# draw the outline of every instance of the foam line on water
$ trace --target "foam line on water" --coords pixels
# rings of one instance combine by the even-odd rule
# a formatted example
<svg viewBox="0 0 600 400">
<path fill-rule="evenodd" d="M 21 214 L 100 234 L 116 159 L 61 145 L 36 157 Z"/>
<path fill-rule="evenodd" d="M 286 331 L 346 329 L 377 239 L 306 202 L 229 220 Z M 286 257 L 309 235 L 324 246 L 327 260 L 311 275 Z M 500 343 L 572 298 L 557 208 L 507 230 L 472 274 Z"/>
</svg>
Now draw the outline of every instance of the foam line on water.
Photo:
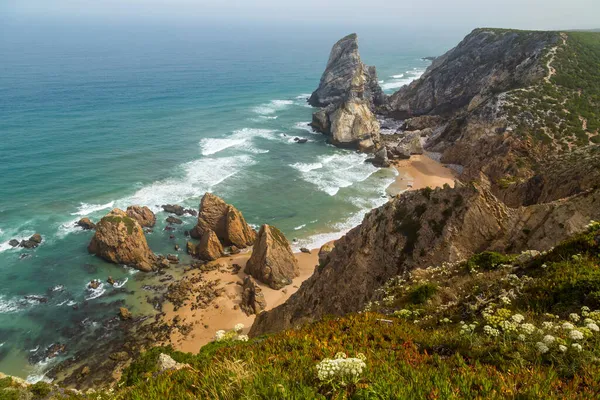
<svg viewBox="0 0 600 400">
<path fill-rule="evenodd" d="M 235 148 L 240 150 L 253 151 L 260 151 L 260 149 L 255 149 L 250 145 L 253 140 L 257 138 L 261 138 L 269 140 L 276 140 L 275 131 L 267 129 L 262 129 L 244 128 L 236 131 L 226 137 L 216 138 L 203 138 L 199 143 L 201 150 L 201 154 L 204 156 L 210 156 L 229 148 Z"/>
<path fill-rule="evenodd" d="M 424 69 L 415 68 L 402 74 L 393 75 L 391 76 L 392 80 L 388 81 L 381 82 L 380 85 L 383 90 L 388 90 L 397 89 L 401 87 L 409 84 L 413 81 L 421 77 L 425 71 Z"/>
<path fill-rule="evenodd" d="M 255 113 L 263 115 L 270 115 L 275 113 L 278 111 L 283 110 L 294 104 L 294 101 L 290 100 L 272 100 L 268 103 L 266 103 L 256 107 L 253 110 Z"/>
<path fill-rule="evenodd" d="M 349 187 L 356 183 L 364 181 L 379 169 L 369 163 L 365 163 L 366 155 L 362 153 L 339 152 L 332 155 L 326 155 L 318 157 L 318 161 L 314 163 L 296 163 L 288 165 L 300 173 L 302 179 L 316 186 L 318 190 L 325 192 L 331 196 L 335 196 L 341 188 Z"/>
<path fill-rule="evenodd" d="M 81 203 L 76 212 L 71 213 L 71 215 L 78 216 L 86 216 L 95 212 L 111 208 L 112 208 L 116 202 L 112 201 L 105 204 L 93 204 Z"/>
</svg>

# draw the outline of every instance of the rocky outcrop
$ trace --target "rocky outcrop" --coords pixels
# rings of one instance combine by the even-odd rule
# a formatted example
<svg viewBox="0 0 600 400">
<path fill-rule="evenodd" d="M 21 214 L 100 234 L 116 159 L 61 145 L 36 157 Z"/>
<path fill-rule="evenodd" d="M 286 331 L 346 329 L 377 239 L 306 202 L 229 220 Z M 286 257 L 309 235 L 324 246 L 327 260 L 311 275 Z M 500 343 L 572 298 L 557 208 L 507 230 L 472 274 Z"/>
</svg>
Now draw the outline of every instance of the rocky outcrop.
<svg viewBox="0 0 600 400">
<path fill-rule="evenodd" d="M 78 226 L 82 228 L 84 230 L 91 230 L 95 229 L 95 225 L 89 218 L 85 217 L 76 222 L 76 226 Z"/>
<path fill-rule="evenodd" d="M 414 131 L 410 132 L 405 132 L 397 142 L 386 142 L 385 146 L 387 149 L 387 154 L 389 158 L 396 159 L 405 159 L 410 158 L 411 155 L 418 155 L 424 153 L 421 137 L 423 131 Z"/>
<path fill-rule="evenodd" d="M 244 279 L 242 286 L 242 299 L 240 305 L 241 310 L 247 314 L 245 315 L 259 314 L 265 310 L 267 306 L 262 290 L 256 283 L 252 277 L 246 276 Z"/>
<path fill-rule="evenodd" d="M 434 115 L 441 115 L 453 113 L 463 108 L 474 108 L 489 96 L 515 88 L 527 86 L 543 77 L 546 71 L 541 61 L 547 47 L 559 41 L 559 34 L 554 32 L 522 32 L 492 29 L 476 29 L 454 48 L 433 61 L 421 78 L 404 87 L 389 97 L 385 109 L 387 113 L 401 119 L 427 114 Z"/>
<path fill-rule="evenodd" d="M 253 249 L 252 254 L 246 265 L 244 272 L 250 275 L 274 289 L 280 289 L 292 283 L 292 279 L 299 276 L 299 266 L 287 240 L 283 234 L 276 228 L 265 224 L 261 228 L 257 236 Z"/>
<path fill-rule="evenodd" d="M 224 255 L 224 251 L 220 241 L 215 232 L 211 230 L 206 230 L 203 235 L 198 245 L 195 250 L 195 255 L 202 260 L 210 261 L 218 259 Z"/>
<path fill-rule="evenodd" d="M 329 257 L 335 246 L 335 244 L 333 241 L 325 244 L 319 249 L 319 251 L 318 255 L 319 265 L 323 265 L 328 261 Z"/>
<path fill-rule="evenodd" d="M 126 211 L 126 214 L 130 217 L 134 219 L 143 227 L 153 227 L 156 222 L 156 216 L 148 207 L 144 206 L 139 206 L 135 205 L 133 206 L 129 206 Z"/>
<path fill-rule="evenodd" d="M 151 271 L 156 258 L 150 249 L 148 245 L 141 226 L 136 220 L 130 217 L 123 211 L 119 209 L 114 209 L 99 221 L 96 227 L 96 231 L 88 247 L 88 251 L 110 262 L 118 264 L 125 264 L 145 272 Z"/>
<path fill-rule="evenodd" d="M 371 161 L 374 166 L 379 167 L 385 168 L 390 166 L 391 164 L 388 157 L 388 152 L 386 147 L 385 146 L 381 146 L 379 150 L 377 150 L 374 154 L 374 158 L 369 160 L 370 161 Z"/>
<path fill-rule="evenodd" d="M 353 98 L 366 100 L 371 106 L 382 104 L 385 96 L 379 86 L 375 67 L 369 67 L 364 65 L 361 60 L 358 49 L 358 38 L 356 34 L 350 34 L 337 42 L 333 47 L 325 70 L 322 76 L 318 87 L 312 94 L 308 101 L 313 107 L 325 107 L 332 104 L 337 105 Z"/>
<path fill-rule="evenodd" d="M 186 368 L 192 369 L 189 364 L 179 363 L 175 361 L 172 357 L 166 354 L 162 353 L 158 357 L 156 369 L 160 373 L 168 371 L 174 371 Z"/>
<path fill-rule="evenodd" d="M 233 245 L 239 248 L 244 248 L 252 244 L 255 238 L 255 232 L 246 222 L 241 212 L 231 205 L 229 205 L 217 196 L 207 192 L 203 197 L 201 201 L 197 224 L 189 234 L 195 238 L 200 238 L 209 230 L 214 232 L 224 246 L 229 246 Z"/>
<path fill-rule="evenodd" d="M 19 245 L 24 248 L 30 249 L 38 247 L 41 243 L 43 239 L 42 240 L 42 236 L 38 233 L 33 234 L 30 238 L 26 240 L 22 240 Z"/>
<path fill-rule="evenodd" d="M 331 143 L 337 146 L 355 148 L 366 152 L 375 150 L 378 146 L 380 129 L 379 124 L 373 112 L 374 108 L 382 104 L 385 98 L 381 89 L 378 84 L 375 68 L 365 66 L 359 58 L 357 36 L 353 34 L 342 39 L 334 45 L 325 71 L 322 77 L 318 89 L 310 96 L 309 103 L 314 106 L 324 108 L 314 113 L 311 125 L 315 130 L 330 136 Z"/>
<path fill-rule="evenodd" d="M 180 216 L 184 215 L 185 211 L 185 210 L 182 206 L 178 205 L 166 204 L 168 205 L 162 205 L 162 208 L 165 212 L 174 214 Z"/>
<path fill-rule="evenodd" d="M 589 221 L 600 217 L 600 190 L 584 193 L 570 198 L 549 203 L 516 208 L 507 207 L 492 194 L 488 187 L 475 185 L 408 192 L 366 215 L 362 224 L 337 241 L 333 250 L 321 263 L 315 272 L 286 303 L 258 316 L 250 332 L 252 336 L 285 329 L 317 319 L 328 314 L 341 315 L 362 310 L 378 288 L 389 279 L 411 269 L 461 260 L 477 252 L 488 250 L 515 253 L 528 249 L 545 250 L 581 230 Z"/>
</svg>

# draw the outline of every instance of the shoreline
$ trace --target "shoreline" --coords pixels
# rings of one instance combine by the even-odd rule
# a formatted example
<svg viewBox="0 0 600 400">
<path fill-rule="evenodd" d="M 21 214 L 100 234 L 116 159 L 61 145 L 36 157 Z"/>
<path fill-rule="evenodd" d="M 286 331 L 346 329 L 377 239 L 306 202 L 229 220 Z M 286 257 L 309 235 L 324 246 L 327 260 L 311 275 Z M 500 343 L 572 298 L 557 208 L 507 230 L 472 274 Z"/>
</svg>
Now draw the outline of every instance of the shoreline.
<svg viewBox="0 0 600 400">
<path fill-rule="evenodd" d="M 250 250 L 237 255 L 222 257 L 214 262 L 222 265 L 217 270 L 206 272 L 192 270 L 184 275 L 188 278 L 202 278 L 201 282 L 218 281 L 218 287 L 224 291 L 204 309 L 192 309 L 192 304 L 187 304 L 177 309 L 168 301 L 164 301 L 162 321 L 169 325 L 186 326 L 182 333 L 177 327 L 165 345 L 171 344 L 178 351 L 197 353 L 201 347 L 213 341 L 217 330 L 231 330 L 238 322 L 244 325 L 243 334 L 248 332 L 256 316 L 252 315 L 247 316 L 239 307 L 242 290 L 241 284 L 246 274 L 242 271 L 251 254 Z M 392 197 L 409 190 L 417 190 L 428 186 L 434 188 L 447 184 L 453 187 L 457 175 L 453 170 L 425 155 L 414 155 L 410 159 L 393 161 L 391 166 L 398 171 L 395 181 L 386 188 L 386 193 Z M 274 290 L 257 280 L 267 303 L 266 311 L 270 310 L 282 304 L 299 289 L 300 285 L 312 275 L 318 263 L 318 248 L 311 249 L 311 253 L 293 252 L 300 266 L 300 275 L 294 279 L 292 284 L 280 290 Z M 235 263 L 241 267 L 237 273 L 231 274 Z M 340 232 L 335 241 L 346 233 Z"/>
</svg>

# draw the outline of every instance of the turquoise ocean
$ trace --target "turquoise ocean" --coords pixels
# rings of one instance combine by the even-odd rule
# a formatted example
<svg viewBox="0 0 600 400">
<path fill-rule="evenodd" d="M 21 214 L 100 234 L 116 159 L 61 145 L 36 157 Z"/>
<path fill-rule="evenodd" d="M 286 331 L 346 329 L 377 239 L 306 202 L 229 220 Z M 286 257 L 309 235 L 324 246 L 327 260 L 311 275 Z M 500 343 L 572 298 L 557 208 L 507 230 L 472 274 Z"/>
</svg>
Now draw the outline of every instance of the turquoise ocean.
<svg viewBox="0 0 600 400">
<path fill-rule="evenodd" d="M 95 221 L 113 208 L 145 204 L 159 214 L 157 228 L 146 237 L 157 254 L 172 253 L 175 242 L 185 248 L 184 230 L 193 227 L 194 217 L 184 217 L 185 224 L 174 233 L 163 231 L 166 214 L 160 211 L 161 204 L 174 203 L 197 209 L 202 195 L 210 190 L 241 210 L 248 222 L 257 226 L 266 223 L 279 227 L 298 246 L 316 247 L 359 224 L 365 212 L 386 202 L 385 189 L 395 179 L 395 170 L 376 168 L 364 161 L 367 156 L 333 147 L 308 127 L 312 111 L 305 101 L 317 85 L 333 43 L 350 32 L 358 31 L 363 62 L 377 66 L 381 85 L 388 94 L 421 75 L 429 63 L 420 58 L 442 53 L 459 40 L 465 32 L 404 31 L 400 28 L 284 25 L 95 23 L 64 21 L 18 21 L 0 18 L 0 370 L 37 381 L 56 360 L 44 358 L 48 347 L 57 343 L 66 344 L 68 353 L 104 338 L 103 321 L 114 315 L 115 304 L 126 304 L 134 313 L 146 310 L 140 274 L 125 267 L 108 264 L 87 253 L 86 248 L 93 233 L 77 229 L 73 223 L 85 215 Z M 12 248 L 7 241 L 26 238 L 38 231 L 45 240 L 36 250 Z M 120 284 L 89 291 L 87 284 L 93 279 L 104 281 L 111 274 Z M 294 137 L 309 139 L 305 144 L 294 143 Z"/>
</svg>

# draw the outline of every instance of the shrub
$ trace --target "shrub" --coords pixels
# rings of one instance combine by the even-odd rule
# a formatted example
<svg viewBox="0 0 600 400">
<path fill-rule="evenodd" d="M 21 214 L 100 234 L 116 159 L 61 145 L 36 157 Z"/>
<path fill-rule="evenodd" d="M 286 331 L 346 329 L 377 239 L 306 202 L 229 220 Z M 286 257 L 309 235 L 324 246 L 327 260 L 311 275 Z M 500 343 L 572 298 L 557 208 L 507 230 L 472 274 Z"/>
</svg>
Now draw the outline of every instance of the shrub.
<svg viewBox="0 0 600 400">
<path fill-rule="evenodd" d="M 437 293 L 437 286 L 431 283 L 427 283 L 414 287 L 409 294 L 410 301 L 414 304 L 423 304 Z"/>
</svg>

